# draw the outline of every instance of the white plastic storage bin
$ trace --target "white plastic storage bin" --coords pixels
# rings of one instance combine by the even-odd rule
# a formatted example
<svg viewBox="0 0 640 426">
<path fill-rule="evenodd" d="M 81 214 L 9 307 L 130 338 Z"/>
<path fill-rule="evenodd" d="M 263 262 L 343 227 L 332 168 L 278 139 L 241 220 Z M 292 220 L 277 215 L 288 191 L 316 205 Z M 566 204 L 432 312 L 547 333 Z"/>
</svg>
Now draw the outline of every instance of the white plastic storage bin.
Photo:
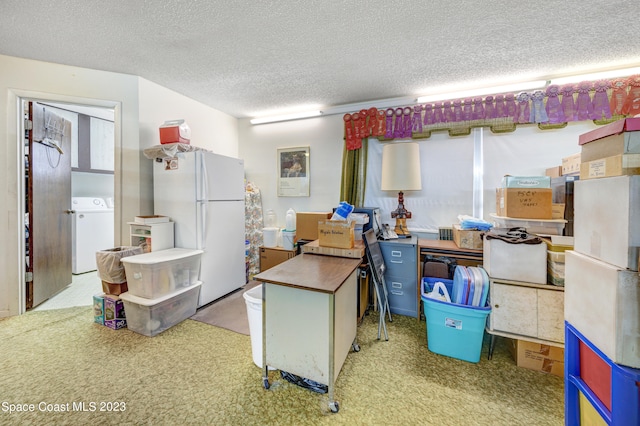
<svg viewBox="0 0 640 426">
<path fill-rule="evenodd" d="M 202 283 L 199 281 L 193 285 L 181 288 L 178 290 L 154 299 L 149 299 L 133 295 L 129 292 L 122 293 L 119 297 L 123 300 L 127 321 L 127 327 L 131 330 L 140 334 L 152 337 L 164 331 L 190 317 L 196 313 L 200 288 Z"/>
<path fill-rule="evenodd" d="M 575 250 L 625 269 L 638 271 L 638 253 L 640 245 L 640 176 L 620 176 L 576 181 L 574 191 L 574 203 L 575 215 L 574 220 Z"/>
<path fill-rule="evenodd" d="M 640 346 L 640 290 L 638 273 L 621 268 L 575 251 L 566 251 L 565 268 L 565 319 L 615 363 L 634 368 L 640 368 L 640 357 L 638 353 Z"/>
<path fill-rule="evenodd" d="M 488 239 L 485 234 L 483 242 L 483 267 L 491 278 L 519 281 L 541 284 L 547 284 L 547 245 L 543 242 L 536 244 L 513 244 L 494 238 Z"/>
<path fill-rule="evenodd" d="M 199 279 L 200 265 L 202 250 L 197 250 L 178 248 L 164 250 L 126 257 L 121 260 L 125 267 L 125 272 L 127 280 L 129 294 L 143 298 L 154 299 L 172 292 L 178 289 L 195 284 Z"/>
<path fill-rule="evenodd" d="M 525 228 L 528 233 L 542 235 L 562 235 L 567 221 L 563 219 L 551 219 L 547 220 L 543 219 L 521 219 L 499 216 L 491 212 L 490 216 L 493 220 L 496 226 L 500 228 L 508 228 L 521 227 Z"/>
</svg>

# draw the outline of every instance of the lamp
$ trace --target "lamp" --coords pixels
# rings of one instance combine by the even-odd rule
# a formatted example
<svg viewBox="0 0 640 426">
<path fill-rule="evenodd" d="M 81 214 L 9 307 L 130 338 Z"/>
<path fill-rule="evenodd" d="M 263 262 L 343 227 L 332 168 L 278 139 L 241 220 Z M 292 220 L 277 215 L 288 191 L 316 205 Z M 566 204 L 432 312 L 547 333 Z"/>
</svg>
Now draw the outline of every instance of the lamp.
<svg viewBox="0 0 640 426">
<path fill-rule="evenodd" d="M 391 212 L 391 217 L 396 219 L 395 231 L 398 236 L 405 238 L 410 236 L 406 224 L 406 219 L 411 218 L 411 212 L 407 211 L 404 205 L 404 190 L 421 190 L 421 180 L 419 146 L 418 143 L 388 143 L 383 146 L 382 161 L 381 190 L 385 191 L 390 190 L 399 191 L 398 196 L 398 206 L 396 210 Z"/>
</svg>

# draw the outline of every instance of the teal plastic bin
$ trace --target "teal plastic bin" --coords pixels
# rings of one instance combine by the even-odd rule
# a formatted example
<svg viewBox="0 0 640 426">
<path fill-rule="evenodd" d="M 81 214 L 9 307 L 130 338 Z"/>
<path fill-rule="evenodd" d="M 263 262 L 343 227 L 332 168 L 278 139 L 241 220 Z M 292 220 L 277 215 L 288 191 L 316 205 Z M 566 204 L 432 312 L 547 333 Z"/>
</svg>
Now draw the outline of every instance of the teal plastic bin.
<svg viewBox="0 0 640 426">
<path fill-rule="evenodd" d="M 425 277 L 422 280 L 422 299 L 426 321 L 426 332 L 428 348 L 431 352 L 475 363 L 479 362 L 480 358 L 485 327 L 487 317 L 491 310 L 490 306 L 480 307 L 451 303 L 426 297 L 427 293 L 431 291 L 435 282 L 443 282 L 451 295 L 453 280 Z"/>
</svg>

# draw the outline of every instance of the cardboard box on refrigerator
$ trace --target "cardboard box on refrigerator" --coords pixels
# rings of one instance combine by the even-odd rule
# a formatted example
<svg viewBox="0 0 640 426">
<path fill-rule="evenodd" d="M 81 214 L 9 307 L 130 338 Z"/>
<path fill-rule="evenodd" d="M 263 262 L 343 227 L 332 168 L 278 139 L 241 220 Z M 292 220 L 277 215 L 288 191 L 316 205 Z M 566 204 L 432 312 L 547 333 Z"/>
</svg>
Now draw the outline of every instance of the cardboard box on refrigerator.
<svg viewBox="0 0 640 426">
<path fill-rule="evenodd" d="M 332 212 L 296 212 L 296 236 L 298 240 L 305 240 L 312 241 L 318 239 L 318 221 L 330 219 L 332 216 Z"/>
<path fill-rule="evenodd" d="M 517 366 L 562 377 L 564 376 L 564 348 L 515 339 L 508 339 L 509 350 L 515 361 Z"/>
<path fill-rule="evenodd" d="M 549 188 L 534 188 L 530 189 L 524 188 L 496 188 L 496 210 L 498 216 L 515 218 L 536 219 L 552 219 L 552 190 Z"/>
</svg>

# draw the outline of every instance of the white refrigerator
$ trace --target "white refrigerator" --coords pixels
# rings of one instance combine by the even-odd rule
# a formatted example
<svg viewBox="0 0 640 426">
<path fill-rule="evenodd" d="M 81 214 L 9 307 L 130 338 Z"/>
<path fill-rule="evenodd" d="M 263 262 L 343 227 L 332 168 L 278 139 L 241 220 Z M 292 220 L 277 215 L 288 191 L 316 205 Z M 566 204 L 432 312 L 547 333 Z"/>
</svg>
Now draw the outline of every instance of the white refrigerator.
<svg viewBox="0 0 640 426">
<path fill-rule="evenodd" d="M 181 248 L 200 249 L 204 251 L 201 260 L 200 281 L 202 281 L 198 307 L 205 305 L 245 285 L 246 281 L 245 256 L 245 216 L 244 165 L 243 160 L 202 151 L 178 153 L 175 159 L 156 159 L 153 166 L 154 184 L 154 214 L 169 216 L 175 223 L 175 246 Z"/>
</svg>

